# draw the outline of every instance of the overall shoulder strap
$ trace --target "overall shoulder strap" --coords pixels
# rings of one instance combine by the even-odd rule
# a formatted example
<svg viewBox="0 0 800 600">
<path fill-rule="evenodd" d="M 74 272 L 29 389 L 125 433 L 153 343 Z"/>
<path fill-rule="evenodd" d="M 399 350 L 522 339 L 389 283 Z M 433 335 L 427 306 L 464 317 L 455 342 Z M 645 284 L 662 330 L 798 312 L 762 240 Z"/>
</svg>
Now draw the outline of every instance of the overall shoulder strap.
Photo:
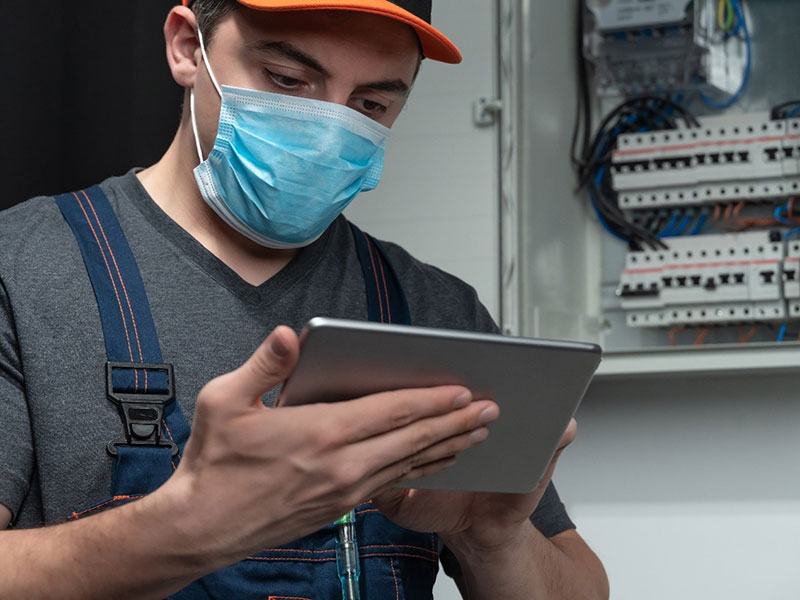
<svg viewBox="0 0 800 600">
<path fill-rule="evenodd" d="M 378 322 L 411 325 L 410 309 L 404 292 L 396 272 L 390 262 L 384 248 L 376 239 L 363 232 L 355 224 L 349 223 L 354 239 L 365 282 L 368 307 L 368 317 L 370 321 Z"/>
<path fill-rule="evenodd" d="M 125 438 L 119 442 L 109 442 L 108 450 L 116 457 L 114 480 L 115 493 L 147 493 L 165 481 L 172 471 L 181 446 L 188 439 L 189 425 L 175 403 L 172 365 L 164 364 L 148 300 L 137 264 L 117 218 L 103 190 L 97 185 L 86 190 L 57 196 L 55 200 L 77 240 L 98 304 L 108 361 L 106 365 L 106 386 L 108 398 L 116 405 L 125 428 Z M 141 465 L 133 479 L 127 475 L 131 463 Z"/>
</svg>

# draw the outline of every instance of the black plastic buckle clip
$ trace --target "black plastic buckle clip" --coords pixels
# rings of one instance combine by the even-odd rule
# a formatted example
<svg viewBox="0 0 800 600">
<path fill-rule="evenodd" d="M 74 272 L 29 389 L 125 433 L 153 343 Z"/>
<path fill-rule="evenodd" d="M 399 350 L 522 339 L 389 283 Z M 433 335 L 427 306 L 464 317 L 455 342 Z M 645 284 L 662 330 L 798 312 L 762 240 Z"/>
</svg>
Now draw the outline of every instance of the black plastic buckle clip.
<svg viewBox="0 0 800 600">
<path fill-rule="evenodd" d="M 123 423 L 125 439 L 109 442 L 107 446 L 108 453 L 113 456 L 117 456 L 117 445 L 162 447 L 170 449 L 173 458 L 178 452 L 178 447 L 173 441 L 162 437 L 162 422 L 165 407 L 174 400 L 174 377 L 173 366 L 167 363 L 159 364 L 146 363 L 114 362 L 108 361 L 106 365 L 106 391 L 108 399 L 116 406 Z M 134 371 L 165 372 L 167 376 L 167 390 L 154 392 L 121 392 L 115 391 L 112 377 L 115 369 Z"/>
</svg>

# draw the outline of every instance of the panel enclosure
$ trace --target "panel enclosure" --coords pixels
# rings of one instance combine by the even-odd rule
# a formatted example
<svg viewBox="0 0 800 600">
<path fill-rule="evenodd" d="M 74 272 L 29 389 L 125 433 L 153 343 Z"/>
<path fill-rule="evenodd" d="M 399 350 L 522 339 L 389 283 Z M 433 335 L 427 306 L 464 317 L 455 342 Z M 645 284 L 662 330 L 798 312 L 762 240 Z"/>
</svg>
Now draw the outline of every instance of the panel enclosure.
<svg viewBox="0 0 800 600">
<path fill-rule="evenodd" d="M 543 1 L 523 0 L 520 31 L 521 65 L 517 77 L 522 118 L 517 134 L 522 156 L 518 159 L 520 188 L 520 266 L 521 270 L 519 334 L 601 342 L 609 361 L 616 353 L 627 360 L 653 350 L 658 357 L 672 352 L 669 327 L 631 326 L 621 293 L 620 276 L 626 262 L 627 246 L 602 232 L 584 197 L 574 194 L 575 177 L 569 163 L 569 139 L 574 121 L 576 86 L 574 27 L 576 17 L 574 3 L 548 3 Z M 799 39 L 792 24 L 800 21 L 800 4 L 791 0 L 748 0 L 746 6 L 754 60 L 751 80 L 739 102 L 725 112 L 707 109 L 697 100 L 689 105 L 700 118 L 721 119 L 713 132 L 701 132 L 707 142 L 731 139 L 734 126 L 744 134 L 751 125 L 755 131 L 768 122 L 769 107 L 800 95 Z M 747 196 L 749 185 L 759 183 L 761 197 L 788 195 L 800 181 L 795 150 L 789 156 L 780 141 L 775 159 L 771 159 L 764 144 L 756 148 L 726 150 L 734 152 L 733 159 L 703 173 L 697 170 L 697 158 L 682 172 L 683 165 L 662 170 L 665 184 L 662 189 L 648 187 L 646 196 L 640 188 L 635 167 L 616 172 L 622 202 L 633 205 L 640 201 L 674 205 L 688 201 L 694 191 L 714 202 L 735 194 L 734 184 L 715 181 L 723 168 L 739 180 L 739 194 Z M 737 305 L 735 299 L 726 300 L 726 310 L 773 310 L 771 292 L 747 289 L 749 294 L 766 296 L 755 300 L 749 295 Z M 762 352 L 774 344 L 783 314 L 773 317 L 772 328 L 761 327 L 752 340 L 743 351 Z M 705 342 L 717 347 L 732 343 L 736 351 L 743 333 L 735 328 L 724 336 L 716 334 Z M 617 101 L 600 99 L 594 115 L 605 114 Z M 696 331 L 677 333 L 679 345 L 691 345 Z M 628 138 L 625 148 L 646 147 L 650 140 Z M 675 194 L 676 180 L 687 184 Z M 795 127 L 796 119 L 776 127 Z M 799 301 L 789 300 L 790 313 Z M 786 129 L 769 134 L 786 136 Z M 796 294 L 791 283 L 786 295 Z M 790 247 L 789 264 L 796 259 Z M 751 151 L 744 161 L 739 152 Z M 730 131 L 723 123 L 730 118 Z M 663 137 L 654 141 L 663 146 Z M 679 310 L 688 311 L 688 303 Z"/>
</svg>

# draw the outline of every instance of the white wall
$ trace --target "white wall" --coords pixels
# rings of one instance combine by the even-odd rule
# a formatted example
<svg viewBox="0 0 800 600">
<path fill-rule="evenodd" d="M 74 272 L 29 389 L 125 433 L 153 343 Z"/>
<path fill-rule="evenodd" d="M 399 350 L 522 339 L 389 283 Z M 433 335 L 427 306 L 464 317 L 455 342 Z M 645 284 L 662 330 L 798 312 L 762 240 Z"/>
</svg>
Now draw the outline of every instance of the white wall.
<svg viewBox="0 0 800 600">
<path fill-rule="evenodd" d="M 574 521 L 607 566 L 614 600 L 699 600 L 703 599 L 750 600 L 796 600 L 800 595 L 800 492 L 799 377 L 792 375 L 742 376 L 596 381 L 578 414 L 579 436 L 559 463 L 556 482 Z"/>
<path fill-rule="evenodd" d="M 346 212 L 349 218 L 377 237 L 399 243 L 419 259 L 437 266 L 461 278 L 476 288 L 482 300 L 496 319 L 499 299 L 497 238 L 498 234 L 496 130 L 492 127 L 481 129 L 473 125 L 473 103 L 479 96 L 491 96 L 495 90 L 494 2 L 489 0 L 435 0 L 432 22 L 454 41 L 464 56 L 464 62 L 456 67 L 426 60 L 407 106 L 394 127 L 386 154 L 386 165 L 380 186 L 374 191 L 359 197 Z"/>
</svg>

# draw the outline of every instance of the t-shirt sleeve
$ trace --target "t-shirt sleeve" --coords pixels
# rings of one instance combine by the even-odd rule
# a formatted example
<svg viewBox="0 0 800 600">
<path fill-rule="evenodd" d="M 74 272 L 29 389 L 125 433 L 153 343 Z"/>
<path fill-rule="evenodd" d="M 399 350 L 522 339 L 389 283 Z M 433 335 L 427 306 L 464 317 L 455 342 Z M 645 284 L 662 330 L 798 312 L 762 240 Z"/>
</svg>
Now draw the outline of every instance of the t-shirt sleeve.
<svg viewBox="0 0 800 600">
<path fill-rule="evenodd" d="M 568 530 L 575 529 L 575 525 L 570 519 L 554 485 L 550 482 L 539 504 L 530 518 L 531 521 L 538 531 L 549 538 Z M 463 576 L 463 572 L 456 558 L 450 550 L 445 546 L 442 550 L 440 558 L 445 573 L 454 578 Z"/>
<path fill-rule="evenodd" d="M 0 432 L 0 503 L 8 507 L 12 512 L 12 519 L 16 518 L 23 501 L 28 492 L 34 463 L 32 439 L 19 349 L 10 302 L 2 280 L 0 278 Z"/>
</svg>

